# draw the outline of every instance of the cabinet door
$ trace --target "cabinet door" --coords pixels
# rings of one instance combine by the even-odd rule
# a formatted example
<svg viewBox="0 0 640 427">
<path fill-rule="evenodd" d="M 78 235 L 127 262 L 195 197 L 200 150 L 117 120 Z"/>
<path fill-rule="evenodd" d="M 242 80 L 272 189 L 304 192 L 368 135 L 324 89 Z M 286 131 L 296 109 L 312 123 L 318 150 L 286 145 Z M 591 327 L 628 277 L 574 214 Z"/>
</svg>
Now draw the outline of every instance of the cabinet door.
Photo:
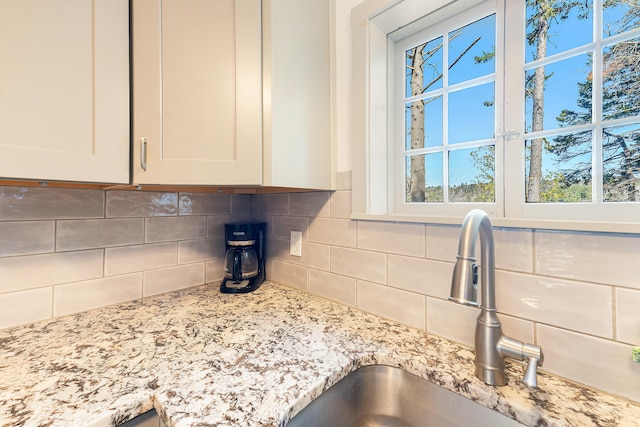
<svg viewBox="0 0 640 427">
<path fill-rule="evenodd" d="M 138 0 L 133 3 L 134 147 L 134 182 L 146 184 L 239 185 L 261 184 L 261 17 L 260 0 Z"/>
<path fill-rule="evenodd" d="M 330 0 L 263 0 L 263 87 L 265 103 L 264 114 L 264 165 L 263 184 L 271 186 L 322 189 L 330 189 L 335 172 L 333 162 L 334 150 L 331 132 L 331 107 L 330 10 Z"/>
<path fill-rule="evenodd" d="M 129 0 L 0 0 L 0 177 L 30 179 L 125 183 L 129 181 L 130 126 L 129 119 Z"/>
</svg>

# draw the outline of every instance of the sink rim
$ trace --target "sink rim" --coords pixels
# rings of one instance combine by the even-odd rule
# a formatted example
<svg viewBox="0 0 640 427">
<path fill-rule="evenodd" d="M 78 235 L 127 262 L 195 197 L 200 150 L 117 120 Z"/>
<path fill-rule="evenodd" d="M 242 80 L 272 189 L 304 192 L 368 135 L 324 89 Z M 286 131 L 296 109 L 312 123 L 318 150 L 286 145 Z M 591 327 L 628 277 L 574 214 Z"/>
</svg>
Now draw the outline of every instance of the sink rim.
<svg viewBox="0 0 640 427">
<path fill-rule="evenodd" d="M 459 378 L 463 386 L 451 388 L 447 387 L 454 383 L 454 377 L 453 373 L 439 369 L 434 370 L 442 376 L 445 381 L 437 381 L 439 375 L 430 376 L 431 369 L 426 370 L 427 376 L 423 376 L 404 365 L 395 363 L 375 363 L 356 364 L 344 367 L 318 383 L 316 387 L 304 394 L 289 408 L 288 416 L 280 421 L 279 426 L 289 425 L 292 420 L 325 395 L 338 384 L 347 378 L 369 369 L 383 368 L 383 375 L 403 375 L 407 375 L 425 383 L 423 387 L 427 388 L 429 392 L 438 394 L 438 388 L 444 393 L 436 397 L 443 399 L 447 395 L 449 400 L 454 399 L 463 399 L 474 408 L 480 411 L 489 411 L 515 425 L 522 425 L 520 420 L 512 417 L 516 414 L 512 411 L 503 414 L 499 409 L 500 405 L 489 406 L 483 403 L 488 400 L 492 402 L 496 398 L 501 399 L 500 393 L 496 397 L 495 388 L 481 383 L 475 384 L 475 380 L 470 382 L 463 378 Z M 489 394 L 490 399 L 474 400 L 472 389 L 483 390 Z M 359 387 L 359 393 L 364 393 Z M 423 368 L 420 372 L 425 372 Z"/>
</svg>

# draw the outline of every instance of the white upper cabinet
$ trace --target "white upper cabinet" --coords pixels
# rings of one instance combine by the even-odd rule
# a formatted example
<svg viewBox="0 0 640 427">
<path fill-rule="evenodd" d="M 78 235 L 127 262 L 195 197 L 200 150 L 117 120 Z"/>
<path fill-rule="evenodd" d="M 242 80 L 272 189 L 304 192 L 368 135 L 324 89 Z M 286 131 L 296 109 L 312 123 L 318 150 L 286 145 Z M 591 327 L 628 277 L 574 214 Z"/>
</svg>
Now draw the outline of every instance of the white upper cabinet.
<svg viewBox="0 0 640 427">
<path fill-rule="evenodd" d="M 330 112 L 329 9 L 328 0 L 138 0 L 133 3 L 133 102 L 134 107 L 133 162 L 134 184 L 207 185 L 257 185 L 308 188 L 331 188 L 333 179 Z"/>
<path fill-rule="evenodd" d="M 130 126 L 129 121 L 129 0 L 0 0 L 0 178 L 8 178 L 117 183 L 129 183 Z"/>
<path fill-rule="evenodd" d="M 264 154 L 263 185 L 302 188 L 331 189 L 335 187 L 335 148 L 332 136 L 331 109 L 330 13 L 329 0 L 263 0 L 263 26 Z"/>
</svg>

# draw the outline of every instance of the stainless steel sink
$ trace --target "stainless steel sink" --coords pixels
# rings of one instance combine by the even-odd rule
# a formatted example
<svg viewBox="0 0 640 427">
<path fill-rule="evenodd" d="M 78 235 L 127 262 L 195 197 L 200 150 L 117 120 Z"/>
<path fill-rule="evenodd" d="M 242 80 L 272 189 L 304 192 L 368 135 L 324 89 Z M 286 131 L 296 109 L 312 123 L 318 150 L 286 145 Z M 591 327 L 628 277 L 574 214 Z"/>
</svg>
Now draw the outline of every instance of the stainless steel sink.
<svg viewBox="0 0 640 427">
<path fill-rule="evenodd" d="M 401 369 L 382 365 L 373 365 L 358 369 L 347 376 L 323 393 L 287 423 L 288 427 L 312 427 L 316 426 L 355 427 L 424 427 L 435 426 L 439 427 L 468 426 L 504 427 L 521 426 L 521 424 L 490 409 Z"/>
</svg>

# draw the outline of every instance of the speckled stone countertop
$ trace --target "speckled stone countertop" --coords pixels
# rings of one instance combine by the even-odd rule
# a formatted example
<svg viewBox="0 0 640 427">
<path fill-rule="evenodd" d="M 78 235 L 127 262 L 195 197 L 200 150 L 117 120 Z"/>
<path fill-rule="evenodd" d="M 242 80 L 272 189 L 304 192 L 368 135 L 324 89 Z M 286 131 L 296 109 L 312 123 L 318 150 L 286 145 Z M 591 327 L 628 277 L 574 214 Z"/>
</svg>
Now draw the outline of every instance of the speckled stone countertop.
<svg viewBox="0 0 640 427">
<path fill-rule="evenodd" d="M 640 406 L 626 401 L 543 374 L 539 375 L 539 390 L 533 392 L 520 384 L 524 367 L 509 363 L 508 386 L 497 388 L 484 385 L 473 375 L 473 355 L 470 350 L 438 337 L 292 289 L 268 282 L 254 293 L 242 295 L 219 294 L 217 285 L 207 285 L 30 325 L 0 331 L 0 426 L 113 426 L 155 407 L 168 426 L 281 426 L 324 390 L 358 367 L 371 364 L 385 364 L 397 366 L 461 394 L 530 426 L 640 426 Z"/>
</svg>

